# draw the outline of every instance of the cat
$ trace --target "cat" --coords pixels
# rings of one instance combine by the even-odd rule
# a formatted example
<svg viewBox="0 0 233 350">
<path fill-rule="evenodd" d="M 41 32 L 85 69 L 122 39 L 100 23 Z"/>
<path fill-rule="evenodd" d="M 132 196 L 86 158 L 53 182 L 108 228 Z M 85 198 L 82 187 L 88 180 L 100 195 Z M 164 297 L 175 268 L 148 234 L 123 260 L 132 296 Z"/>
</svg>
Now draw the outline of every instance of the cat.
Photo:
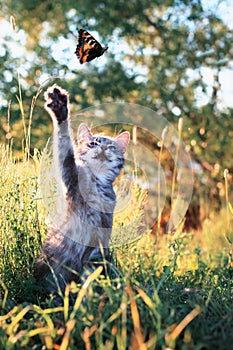
<svg viewBox="0 0 233 350">
<path fill-rule="evenodd" d="M 80 123 L 77 134 L 77 146 L 72 140 L 69 116 L 69 100 L 68 93 L 57 85 L 52 85 L 45 94 L 45 108 L 52 118 L 54 130 L 54 136 L 53 155 L 58 167 L 57 172 L 60 174 L 65 192 L 66 211 L 63 219 L 58 217 L 49 227 L 40 255 L 36 263 L 35 276 L 37 280 L 42 282 L 47 292 L 57 292 L 58 288 L 64 293 L 66 285 L 72 281 L 80 282 L 80 276 L 84 268 L 96 261 L 100 264 L 105 259 L 110 261 L 109 242 L 111 235 L 113 219 L 113 214 L 116 202 L 116 197 L 113 187 L 113 182 L 120 173 L 124 163 L 124 155 L 130 139 L 130 133 L 125 131 L 114 138 L 97 135 L 93 135 L 85 123 Z"/>
</svg>

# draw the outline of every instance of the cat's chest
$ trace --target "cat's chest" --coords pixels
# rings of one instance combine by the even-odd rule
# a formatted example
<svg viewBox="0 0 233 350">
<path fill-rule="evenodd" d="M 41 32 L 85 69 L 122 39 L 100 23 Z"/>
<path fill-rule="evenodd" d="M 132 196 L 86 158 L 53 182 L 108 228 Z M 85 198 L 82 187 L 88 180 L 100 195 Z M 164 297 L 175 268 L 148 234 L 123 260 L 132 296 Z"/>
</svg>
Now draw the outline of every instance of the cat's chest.
<svg viewBox="0 0 233 350">
<path fill-rule="evenodd" d="M 116 198 L 115 194 L 111 185 L 105 185 L 101 183 L 98 181 L 91 181 L 93 182 L 89 183 L 88 191 L 82 192 L 82 198 L 85 208 L 83 210 L 87 212 L 87 215 L 90 211 L 92 215 L 100 213 L 104 213 L 108 214 L 113 213 L 115 206 L 116 202 Z"/>
<path fill-rule="evenodd" d="M 98 201 L 100 197 L 101 198 L 104 198 L 112 201 L 115 200 L 115 194 L 113 190 L 112 182 L 110 181 L 109 181 L 108 177 L 103 175 L 101 172 L 96 174 L 95 174 L 91 171 L 89 167 L 80 167 L 78 173 L 77 189 L 81 194 L 83 198 L 89 199 L 89 201 Z"/>
</svg>

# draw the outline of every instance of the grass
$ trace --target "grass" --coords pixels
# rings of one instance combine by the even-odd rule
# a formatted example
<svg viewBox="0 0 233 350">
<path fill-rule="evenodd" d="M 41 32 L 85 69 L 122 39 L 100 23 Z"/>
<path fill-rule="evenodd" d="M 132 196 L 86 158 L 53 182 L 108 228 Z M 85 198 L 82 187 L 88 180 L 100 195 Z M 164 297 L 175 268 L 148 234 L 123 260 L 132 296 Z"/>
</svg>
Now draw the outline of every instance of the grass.
<svg viewBox="0 0 233 350">
<path fill-rule="evenodd" d="M 115 248 L 114 253 L 117 263 L 118 276 L 114 280 L 101 278 L 99 269 L 89 276 L 83 286 L 72 284 L 68 286 L 62 304 L 55 307 L 50 297 L 46 298 L 42 295 L 33 277 L 33 266 L 46 232 L 45 215 L 38 192 L 38 178 L 40 166 L 40 158 L 37 154 L 30 160 L 26 157 L 22 162 L 16 162 L 9 147 L 1 146 L 1 165 L 0 182 L 1 186 L 0 203 L 1 207 L 0 228 L 0 350 L 21 349 L 87 349 L 167 349 L 229 349 L 229 344 L 233 341 L 232 286 L 233 267 L 230 254 L 231 246 L 228 227 L 224 224 L 226 215 L 224 211 L 204 224 L 203 231 L 189 234 L 177 231 L 174 235 L 163 235 L 156 242 L 148 232 L 133 243 Z M 95 293 L 95 285 L 101 286 L 103 290 L 102 296 Z M 69 294 L 75 295 L 75 305 L 69 305 Z M 129 225 L 124 229 L 129 231 Z"/>
<path fill-rule="evenodd" d="M 137 229 L 141 226 L 142 207 L 147 195 L 136 186 L 130 187 L 127 182 L 117 182 L 116 186 L 123 204 L 130 198 L 130 206 L 122 212 L 117 212 L 114 221 L 114 231 L 112 243 L 117 245 L 117 240 L 125 239 L 126 245 L 115 247 L 113 252 L 116 262 L 117 276 L 113 279 L 101 277 L 101 267 L 87 277 L 82 285 L 71 284 L 67 287 L 61 305 L 55 307 L 51 296 L 43 295 L 33 276 L 34 263 L 46 233 L 46 220 L 48 213 L 52 211 L 54 197 L 57 193 L 54 187 L 56 174 L 51 178 L 51 165 L 48 152 L 44 150 L 43 159 L 35 150 L 33 158 L 29 158 L 31 120 L 33 109 L 33 104 L 28 124 L 24 118 L 25 148 L 25 155 L 22 160 L 15 159 L 10 145 L 0 147 L 0 275 L 0 350 L 24 349 L 73 350 L 91 349 L 148 350 L 158 349 L 169 350 L 177 349 L 188 350 L 201 350 L 228 349 L 233 340 L 233 304 L 232 225 L 233 210 L 228 197 L 228 174 L 225 170 L 226 207 L 218 216 L 214 216 L 205 221 L 202 231 L 186 233 L 179 229 L 173 234 L 159 235 L 155 238 L 148 232 L 141 236 Z M 19 95 L 19 105 L 24 119 L 22 100 Z M 102 287 L 102 295 L 96 293 L 96 286 Z M 76 301 L 70 306 L 70 294 Z M 130 243 L 127 236 L 134 237 L 135 241 Z M 41 197 L 47 197 L 46 201 L 42 202 Z M 39 185 L 43 187 L 41 192 Z"/>
</svg>

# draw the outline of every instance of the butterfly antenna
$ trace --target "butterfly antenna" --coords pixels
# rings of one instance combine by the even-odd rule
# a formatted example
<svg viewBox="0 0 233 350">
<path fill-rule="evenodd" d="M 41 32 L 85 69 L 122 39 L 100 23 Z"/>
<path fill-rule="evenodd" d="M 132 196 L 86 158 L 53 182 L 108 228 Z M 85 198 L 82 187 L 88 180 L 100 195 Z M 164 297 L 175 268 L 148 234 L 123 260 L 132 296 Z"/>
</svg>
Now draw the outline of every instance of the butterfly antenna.
<svg viewBox="0 0 233 350">
<path fill-rule="evenodd" d="M 78 36 L 73 33 L 73 32 L 69 30 L 68 33 L 72 35 L 75 40 L 78 40 Z"/>
</svg>

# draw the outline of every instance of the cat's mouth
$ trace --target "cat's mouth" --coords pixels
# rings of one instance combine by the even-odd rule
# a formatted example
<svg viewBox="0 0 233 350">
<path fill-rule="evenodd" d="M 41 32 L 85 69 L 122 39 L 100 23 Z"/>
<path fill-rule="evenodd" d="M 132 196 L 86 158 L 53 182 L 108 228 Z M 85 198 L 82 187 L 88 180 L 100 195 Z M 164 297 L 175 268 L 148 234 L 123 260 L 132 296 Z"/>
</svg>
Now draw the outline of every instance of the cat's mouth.
<svg viewBox="0 0 233 350">
<path fill-rule="evenodd" d="M 92 158 L 92 159 L 96 159 L 104 161 L 104 160 L 108 160 L 108 158 L 105 152 L 105 148 L 104 150 L 101 150 L 101 152 L 95 153 L 93 157 Z"/>
<path fill-rule="evenodd" d="M 107 155 L 106 157 L 105 153 L 102 152 L 102 153 L 96 155 L 92 157 L 92 159 L 96 159 L 104 161 L 104 160 L 108 160 Z"/>
</svg>

